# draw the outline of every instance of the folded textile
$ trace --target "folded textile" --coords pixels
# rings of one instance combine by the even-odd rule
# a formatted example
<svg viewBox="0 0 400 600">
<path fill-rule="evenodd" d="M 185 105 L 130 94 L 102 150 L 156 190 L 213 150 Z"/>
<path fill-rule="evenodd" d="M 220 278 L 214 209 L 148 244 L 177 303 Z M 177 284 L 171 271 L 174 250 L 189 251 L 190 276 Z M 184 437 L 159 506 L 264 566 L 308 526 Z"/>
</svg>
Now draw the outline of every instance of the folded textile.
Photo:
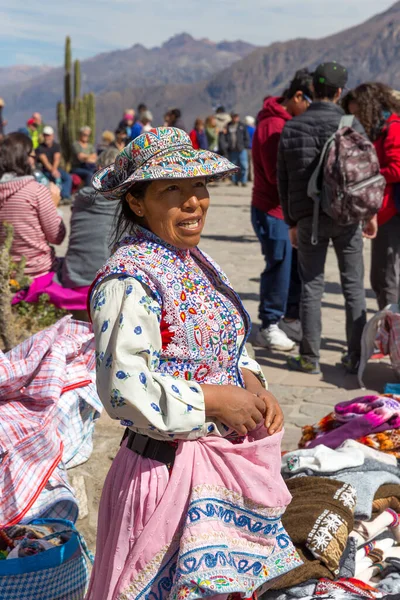
<svg viewBox="0 0 400 600">
<path fill-rule="evenodd" d="M 305 565 L 299 567 L 282 578 L 272 589 L 279 589 L 288 588 L 301 583 L 311 578 L 332 577 L 338 576 L 341 557 L 346 547 L 349 534 L 353 528 L 354 523 L 353 512 L 355 505 L 355 492 L 351 486 L 327 479 L 318 477 L 301 477 L 291 479 L 287 482 L 289 490 L 293 497 L 282 519 L 284 526 L 291 538 Z"/>
<path fill-rule="evenodd" d="M 348 439 L 336 450 L 357 450 L 363 453 L 365 458 L 371 458 L 389 465 L 397 467 L 398 463 L 396 457 L 392 455 L 379 450 L 360 442 L 360 441 Z"/>
<path fill-rule="evenodd" d="M 355 522 L 353 534 L 356 539 L 360 541 L 360 544 L 364 544 L 372 540 L 386 529 L 391 527 L 395 532 L 399 527 L 399 519 L 397 513 L 395 513 L 390 508 L 382 513 L 372 521 L 359 521 Z"/>
<path fill-rule="evenodd" d="M 69 483 L 67 473 L 60 463 L 56 468 L 32 506 L 21 521 L 21 523 L 28 523 L 33 520 L 38 518 L 55 519 L 64 519 L 76 523 L 79 513 L 79 506 L 73 489 Z"/>
<path fill-rule="evenodd" d="M 23 539 L 8 555 L 6 560 L 18 558 L 22 558 L 35 555 L 46 551 L 53 548 L 54 546 L 52 543 L 44 540 Z"/>
<path fill-rule="evenodd" d="M 360 466 L 364 463 L 365 457 L 364 453 L 358 448 L 339 447 L 336 451 L 321 444 L 315 448 L 295 450 L 286 454 L 282 457 L 282 474 L 294 474 L 306 470 L 317 472 L 331 473 L 348 468 Z"/>
<path fill-rule="evenodd" d="M 373 448 L 381 452 L 389 455 L 393 455 L 396 459 L 400 459 L 400 429 L 391 429 L 383 432 L 362 437 L 358 441 L 362 444 L 371 448 Z"/>
<path fill-rule="evenodd" d="M 392 547 L 394 546 L 395 542 L 394 538 L 389 537 L 384 539 L 378 540 L 374 539 L 374 540 L 362 546 L 357 550 L 355 559 L 356 561 L 356 573 L 360 571 L 359 565 L 363 559 L 371 553 L 375 549 L 379 549 L 384 553 Z M 352 539 L 356 544 L 356 540 L 353 536 L 353 531 L 349 539 Z"/>
<path fill-rule="evenodd" d="M 342 444 L 346 439 L 358 439 L 373 433 L 379 433 L 386 430 L 396 429 L 400 428 L 400 401 L 394 396 L 363 396 L 350 401 L 337 404 L 333 414 L 333 423 L 329 422 L 330 431 L 324 430 L 321 426 L 321 421 L 315 428 L 315 438 L 306 443 L 307 448 L 312 448 L 322 443 L 331 448 L 336 448 Z"/>
<path fill-rule="evenodd" d="M 322 477 L 344 482 L 349 484 L 356 490 L 357 500 L 354 515 L 356 520 L 368 521 L 372 516 L 372 507 L 375 495 L 382 486 L 386 484 L 393 484 L 400 485 L 400 472 L 399 468 L 370 458 L 365 458 L 364 463 L 357 467 L 342 470 L 338 471 L 333 474 L 329 472 L 325 473 L 322 472 L 316 473 L 308 469 L 302 473 L 317 478 Z"/>
<path fill-rule="evenodd" d="M 346 547 L 342 555 L 340 562 L 340 566 L 339 577 L 346 579 L 355 577 L 356 567 L 356 561 L 357 547 L 356 540 L 350 536 L 348 539 Z"/>
<path fill-rule="evenodd" d="M 269 590 L 264 594 L 258 595 L 258 600 L 303 600 L 306 598 L 310 598 L 313 596 L 318 580 L 311 580 L 301 584 L 287 589 L 281 590 Z"/>
<path fill-rule="evenodd" d="M 73 321 L 67 316 L 45 330 L 36 334 L 6 354 L 0 352 L 0 455 L 5 457 L 0 463 L 0 488 L 1 492 L 0 515 L 0 526 L 19 522 L 29 511 L 63 457 L 63 441 L 65 441 L 65 453 L 71 450 L 68 460 L 72 460 L 78 453 L 82 440 L 80 436 L 83 430 L 87 435 L 93 424 L 89 422 L 88 428 L 76 429 L 71 415 L 71 396 L 65 404 L 60 399 L 63 394 L 70 394 L 74 391 L 75 412 L 82 424 L 82 414 L 78 407 L 80 400 L 97 397 L 94 380 L 95 376 L 95 357 L 94 338 L 89 324 Z M 86 453 L 88 448 L 85 438 L 84 443 Z"/>
<path fill-rule="evenodd" d="M 391 496 L 391 497 L 376 499 L 373 501 L 372 510 L 373 515 L 376 516 L 381 513 L 390 508 L 399 514 L 400 512 L 400 502 L 399 497 Z"/>
<path fill-rule="evenodd" d="M 389 595 L 400 594 L 400 571 L 392 571 L 390 572 L 382 573 L 383 577 L 377 586 L 380 591 Z"/>
<path fill-rule="evenodd" d="M 381 598 L 382 596 L 377 590 L 357 579 L 342 579 L 337 581 L 323 580 L 318 583 L 314 594 L 316 598 L 323 596 L 333 600 L 346 600 L 349 598 L 367 598 L 372 599 Z"/>
</svg>

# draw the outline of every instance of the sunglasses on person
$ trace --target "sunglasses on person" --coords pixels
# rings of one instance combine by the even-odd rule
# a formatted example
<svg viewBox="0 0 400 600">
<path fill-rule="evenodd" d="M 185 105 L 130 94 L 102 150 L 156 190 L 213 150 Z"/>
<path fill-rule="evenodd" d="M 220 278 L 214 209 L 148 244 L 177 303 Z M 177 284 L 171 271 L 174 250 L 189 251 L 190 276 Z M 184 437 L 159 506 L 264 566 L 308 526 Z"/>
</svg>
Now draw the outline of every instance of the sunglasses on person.
<svg viewBox="0 0 400 600">
<path fill-rule="evenodd" d="M 313 101 L 310 97 L 303 93 L 303 99 L 309 103 L 311 105 Z"/>
</svg>

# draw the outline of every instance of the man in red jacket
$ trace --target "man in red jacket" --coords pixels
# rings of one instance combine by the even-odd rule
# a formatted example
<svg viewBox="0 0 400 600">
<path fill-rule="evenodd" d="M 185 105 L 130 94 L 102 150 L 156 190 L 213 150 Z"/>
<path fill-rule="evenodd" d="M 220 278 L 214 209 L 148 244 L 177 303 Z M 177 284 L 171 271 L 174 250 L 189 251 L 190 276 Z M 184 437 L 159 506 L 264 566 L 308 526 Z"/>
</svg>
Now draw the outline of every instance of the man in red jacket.
<svg viewBox="0 0 400 600">
<path fill-rule="evenodd" d="M 287 121 L 305 112 L 312 101 L 312 77 L 306 68 L 297 72 L 288 89 L 282 97 L 266 97 L 263 108 L 257 118 L 257 126 L 253 141 L 252 152 L 254 168 L 254 184 L 252 202 L 252 223 L 256 234 L 259 239 L 267 266 L 261 276 L 259 317 L 262 325 L 257 337 L 257 344 L 274 350 L 290 351 L 301 338 L 301 325 L 299 319 L 299 309 L 301 294 L 301 285 L 297 270 L 297 252 L 293 249 L 289 239 L 289 227 L 285 224 L 279 198 L 277 180 L 277 169 L 278 149 L 281 133 Z"/>
</svg>

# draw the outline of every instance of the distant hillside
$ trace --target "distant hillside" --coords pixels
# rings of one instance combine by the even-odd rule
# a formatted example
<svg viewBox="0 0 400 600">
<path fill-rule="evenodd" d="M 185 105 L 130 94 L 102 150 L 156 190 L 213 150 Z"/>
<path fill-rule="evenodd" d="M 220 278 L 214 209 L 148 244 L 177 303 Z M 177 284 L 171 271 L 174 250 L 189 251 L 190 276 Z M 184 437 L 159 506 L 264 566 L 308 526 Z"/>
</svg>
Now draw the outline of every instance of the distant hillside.
<svg viewBox="0 0 400 600">
<path fill-rule="evenodd" d="M 299 39 L 283 43 L 275 43 L 267 47 L 257 49 L 243 59 L 213 76 L 209 81 L 183 86 L 170 85 L 136 89 L 128 88 L 100 94 L 98 98 L 98 120 L 100 128 L 113 121 L 111 116 L 119 113 L 126 104 L 138 102 L 143 98 L 147 98 L 159 122 L 167 107 L 178 106 L 182 108 L 187 128 L 191 125 L 196 116 L 210 114 L 217 105 L 222 104 L 229 110 L 235 109 L 240 111 L 242 115 L 257 114 L 266 95 L 281 93 L 293 76 L 296 70 L 302 67 L 308 67 L 312 70 L 321 61 L 336 60 L 348 67 L 350 74 L 349 87 L 370 80 L 381 80 L 400 90 L 400 2 L 396 2 L 387 12 L 378 15 L 360 25 L 326 38 L 317 40 Z"/>
<path fill-rule="evenodd" d="M 207 39 L 196 40 L 190 35 L 184 33 L 174 37 L 159 47 L 148 49 L 138 44 L 128 49 L 104 53 L 82 62 L 82 92 L 93 91 L 97 94 L 123 90 L 127 87 L 137 89 L 156 85 L 187 84 L 209 79 L 215 73 L 228 67 L 254 50 L 255 46 L 242 41 L 215 43 Z M 42 112 L 48 121 L 54 121 L 56 103 L 62 97 L 63 81 L 63 69 L 59 68 L 43 74 L 35 73 L 33 79 L 25 81 L 21 78 L 6 86 L 0 77 L 0 94 L 7 103 L 6 115 L 11 127 L 19 127 L 34 110 Z M 120 115 L 118 114 L 108 126 L 114 126 Z M 131 99 L 126 106 L 132 106 Z"/>
<path fill-rule="evenodd" d="M 28 81 L 34 77 L 41 76 L 51 70 L 51 67 L 43 66 L 16 65 L 9 67 L 0 67 L 0 97 L 1 95 L 1 91 L 4 86 L 11 84 L 19 83 Z"/>
<path fill-rule="evenodd" d="M 146 101 L 155 114 L 155 124 L 159 124 L 166 109 L 177 106 L 182 109 L 186 126 L 190 128 L 196 116 L 207 116 L 218 104 L 224 104 L 228 110 L 237 109 L 244 115 L 257 113 L 266 95 L 281 93 L 298 68 L 305 67 L 312 69 L 322 61 L 335 60 L 347 66 L 350 74 L 349 87 L 364 81 L 381 80 L 400 90 L 400 2 L 396 2 L 391 8 L 360 25 L 319 40 L 300 39 L 256 49 L 242 42 L 216 44 L 207 40 L 196 40 L 186 34 L 176 36 L 159 48 L 149 50 L 137 45 L 128 50 L 104 54 L 82 63 L 85 78 L 84 91 L 91 89 L 97 93 L 97 105 L 98 131 L 115 126 L 124 108 Z M 35 108 L 43 111 L 48 120 L 54 119 L 54 108 L 61 93 L 61 71 L 56 70 L 25 84 L 5 87 L 0 93 L 8 102 L 7 117 L 13 124 Z"/>
<path fill-rule="evenodd" d="M 360 25 L 320 40 L 299 39 L 283 43 L 274 43 L 268 47 L 255 50 L 252 54 L 213 77 L 205 87 L 206 96 L 210 98 L 210 104 L 221 103 L 247 114 L 256 114 L 265 95 L 280 93 L 289 82 L 298 68 L 305 67 L 313 68 L 323 61 L 335 60 L 346 66 L 350 73 L 349 87 L 371 80 L 378 80 L 388 84 L 395 88 L 400 89 L 400 2 L 396 2 L 389 10 L 372 18 Z M 191 100 L 189 98 L 184 105 L 189 109 Z"/>
</svg>

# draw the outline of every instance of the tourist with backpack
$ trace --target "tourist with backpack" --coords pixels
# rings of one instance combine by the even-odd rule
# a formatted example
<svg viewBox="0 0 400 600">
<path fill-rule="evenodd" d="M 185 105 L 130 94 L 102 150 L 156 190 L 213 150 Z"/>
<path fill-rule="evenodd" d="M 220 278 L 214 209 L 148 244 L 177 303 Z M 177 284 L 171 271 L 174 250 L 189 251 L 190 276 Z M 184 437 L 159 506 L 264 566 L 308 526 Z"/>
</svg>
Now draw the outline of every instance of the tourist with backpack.
<svg viewBox="0 0 400 600">
<path fill-rule="evenodd" d="M 332 242 L 337 256 L 342 287 L 345 300 L 346 320 L 347 353 L 342 360 L 347 372 L 356 373 L 361 353 L 361 338 L 366 319 L 366 305 L 364 285 L 363 242 L 362 222 L 365 236 L 373 238 L 376 234 L 377 227 L 375 214 L 381 205 L 383 194 L 376 154 L 360 123 L 355 119 L 350 123 L 341 121 L 345 113 L 338 103 L 348 78 L 347 70 L 336 62 L 320 64 L 313 75 L 314 101 L 306 112 L 286 124 L 281 137 L 278 158 L 278 183 L 281 203 L 285 220 L 290 227 L 289 234 L 293 245 L 298 248 L 299 273 L 302 283 L 302 295 L 301 316 L 303 336 L 300 346 L 300 356 L 287 358 L 289 369 L 315 374 L 320 372 L 319 364 L 321 337 L 321 303 L 324 290 L 324 272 L 328 246 Z M 349 149 L 364 159 L 349 163 L 353 173 L 346 172 L 346 159 L 331 165 L 331 161 L 336 145 L 342 159 Z M 350 176 L 350 180 L 361 187 L 347 188 L 345 176 Z M 310 183 L 319 188 L 319 193 L 311 197 Z M 331 178 L 326 181 L 326 169 L 328 165 Z M 315 180 L 316 169 L 320 176 Z M 324 146 L 330 140 L 329 148 Z"/>
<path fill-rule="evenodd" d="M 382 206 L 378 214 L 378 234 L 372 242 L 371 269 L 370 278 L 372 287 L 377 297 L 379 309 L 383 310 L 388 304 L 397 304 L 400 299 L 400 100 L 396 98 L 392 89 L 381 83 L 366 83 L 359 86 L 348 94 L 343 101 L 343 108 L 348 112 L 356 115 L 364 127 L 369 138 L 373 142 L 380 162 L 381 172 L 387 183 Z"/>
<path fill-rule="evenodd" d="M 261 327 L 256 340 L 257 345 L 278 351 L 290 352 L 301 339 L 300 307 L 301 291 L 301 284 L 298 273 L 297 252 L 290 243 L 288 226 L 285 222 L 278 194 L 277 171 L 278 149 L 280 136 L 287 122 L 306 111 L 312 101 L 312 77 L 306 68 L 296 73 L 288 89 L 282 97 L 266 97 L 263 106 L 257 117 L 257 125 L 253 140 L 254 187 L 253 187 L 251 212 L 253 228 L 260 242 L 265 261 L 265 268 L 261 275 L 259 315 Z"/>
</svg>

